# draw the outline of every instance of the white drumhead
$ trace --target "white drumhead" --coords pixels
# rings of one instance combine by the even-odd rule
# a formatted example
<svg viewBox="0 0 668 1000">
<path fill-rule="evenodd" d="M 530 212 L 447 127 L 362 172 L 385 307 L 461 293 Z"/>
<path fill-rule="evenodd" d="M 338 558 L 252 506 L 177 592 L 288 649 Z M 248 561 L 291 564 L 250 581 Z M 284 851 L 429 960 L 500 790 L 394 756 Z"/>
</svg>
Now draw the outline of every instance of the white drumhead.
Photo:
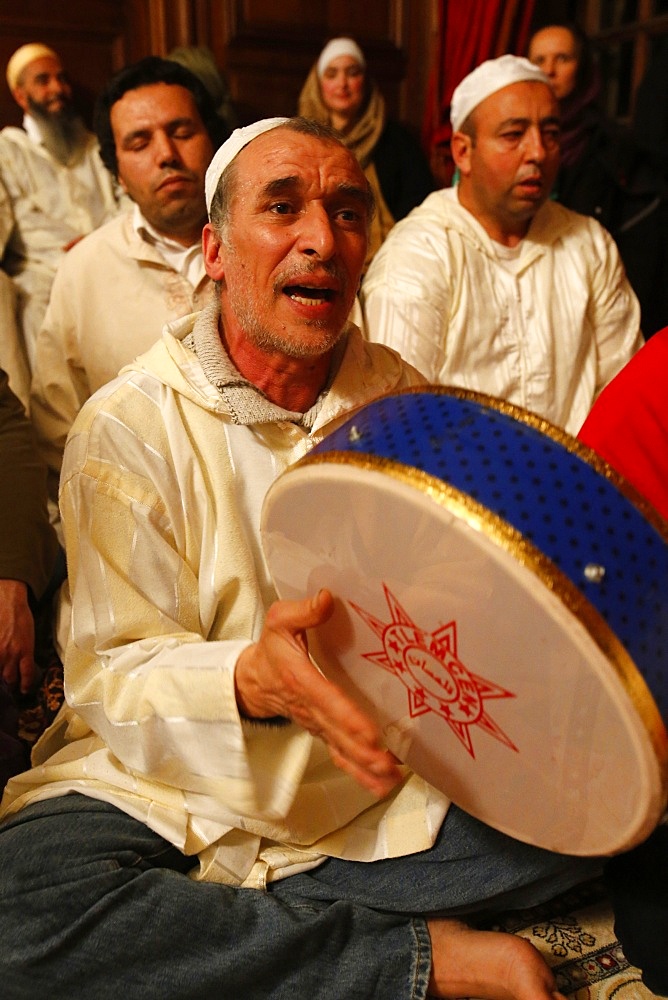
<svg viewBox="0 0 668 1000">
<path fill-rule="evenodd" d="M 512 552 L 473 514 L 464 516 L 436 497 L 382 471 L 326 462 L 294 468 L 274 484 L 264 505 L 262 532 L 265 555 L 280 598 L 302 598 L 326 586 L 337 599 L 333 620 L 309 636 L 310 651 L 323 672 L 368 707 L 382 727 L 388 747 L 410 767 L 471 814 L 513 837 L 554 851 L 583 855 L 604 855 L 629 848 L 646 837 L 659 820 L 665 804 L 663 767 L 635 696 L 606 649 L 559 592 L 542 578 L 521 545 Z"/>
</svg>

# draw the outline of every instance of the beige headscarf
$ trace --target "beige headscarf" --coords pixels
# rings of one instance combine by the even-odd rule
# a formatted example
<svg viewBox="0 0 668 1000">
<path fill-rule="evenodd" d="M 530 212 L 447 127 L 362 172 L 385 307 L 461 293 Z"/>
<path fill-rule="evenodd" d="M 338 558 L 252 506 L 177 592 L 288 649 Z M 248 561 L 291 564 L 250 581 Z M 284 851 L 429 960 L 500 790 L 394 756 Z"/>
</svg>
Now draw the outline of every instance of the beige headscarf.
<svg viewBox="0 0 668 1000">
<path fill-rule="evenodd" d="M 357 158 L 371 186 L 376 202 L 376 213 L 372 221 L 365 270 L 395 222 L 383 196 L 373 162 L 373 152 L 386 123 L 385 101 L 376 85 L 372 82 L 369 96 L 361 115 L 346 132 L 338 132 L 340 139 Z M 323 101 L 318 74 L 318 62 L 315 62 L 299 95 L 298 115 L 331 125 L 331 115 Z"/>
</svg>

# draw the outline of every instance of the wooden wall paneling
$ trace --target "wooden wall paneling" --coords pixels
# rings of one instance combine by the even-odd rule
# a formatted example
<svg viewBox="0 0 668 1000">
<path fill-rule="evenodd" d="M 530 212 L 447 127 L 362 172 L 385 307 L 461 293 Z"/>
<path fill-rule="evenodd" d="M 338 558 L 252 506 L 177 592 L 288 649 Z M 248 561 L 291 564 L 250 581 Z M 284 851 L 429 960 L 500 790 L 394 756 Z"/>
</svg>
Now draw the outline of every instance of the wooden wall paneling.
<svg viewBox="0 0 668 1000">
<path fill-rule="evenodd" d="M 405 6 L 405 0 L 369 0 L 364 4 L 356 0 L 283 0 L 279 3 L 274 0 L 217 0 L 233 6 L 236 27 L 239 32 L 284 32 L 287 27 L 296 37 L 303 36 L 310 37 L 315 33 L 332 35 L 347 34 L 353 36 L 379 37 L 388 34 L 388 26 L 397 22 L 398 8 Z"/>
<path fill-rule="evenodd" d="M 213 50 L 212 39 L 212 23 L 214 11 L 221 8 L 220 4 L 212 3 L 211 0 L 191 0 L 193 8 L 193 20 L 194 38 L 198 40 L 197 44 L 204 44 Z"/>
<path fill-rule="evenodd" d="M 24 43 L 40 40 L 58 51 L 72 80 L 77 104 L 86 119 L 90 123 L 95 97 L 110 74 L 125 62 L 125 21 L 123 4 L 115 0 L 68 0 L 67 4 L 56 4 L 51 0 L 4 0 L 0 5 L 0 64 L 3 68 L 0 84 L 0 125 L 21 124 L 22 113 L 14 101 L 7 86 L 4 69 L 11 54 Z"/>
<path fill-rule="evenodd" d="M 148 54 L 166 56 L 175 46 L 206 45 L 213 50 L 211 28 L 213 13 L 220 5 L 214 0 L 125 0 L 124 4 L 131 43 L 129 61 L 134 61 Z"/>
<path fill-rule="evenodd" d="M 148 52 L 145 47 L 139 58 L 147 54 L 165 56 L 173 47 L 192 44 L 195 40 L 195 20 L 194 15 L 195 9 L 191 0 L 142 0 L 131 5 L 135 7 L 145 7 L 145 20 L 148 25 Z"/>
<path fill-rule="evenodd" d="M 124 0 L 124 12 L 126 24 L 126 33 L 125 46 L 126 64 L 132 63 L 149 54 L 153 54 L 151 28 L 151 12 L 147 0 Z"/>
<path fill-rule="evenodd" d="M 132 63 L 148 55 L 164 55 L 167 51 L 167 12 L 164 0 L 125 0 L 124 6 L 127 25 L 127 63 Z"/>
<path fill-rule="evenodd" d="M 437 47 L 439 26 L 438 7 L 438 0 L 425 0 L 411 6 L 406 28 L 406 69 L 400 92 L 400 101 L 397 117 L 411 127 L 417 136 L 421 135 L 424 118 L 426 95 L 435 52 Z"/>
</svg>

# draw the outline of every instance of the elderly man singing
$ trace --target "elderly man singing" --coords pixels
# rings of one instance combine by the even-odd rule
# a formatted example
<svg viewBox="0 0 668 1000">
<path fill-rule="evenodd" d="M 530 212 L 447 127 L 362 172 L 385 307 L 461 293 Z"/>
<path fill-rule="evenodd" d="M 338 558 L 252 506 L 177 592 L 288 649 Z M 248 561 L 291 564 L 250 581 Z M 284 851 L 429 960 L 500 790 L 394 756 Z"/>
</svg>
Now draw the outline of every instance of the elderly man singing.
<svg viewBox="0 0 668 1000">
<path fill-rule="evenodd" d="M 66 446 L 61 494 L 73 603 L 71 634 L 65 661 L 67 705 L 38 747 L 33 768 L 7 785 L 0 831 L 0 933 L 4 998 L 193 998 L 376 998 L 475 997 L 551 1000 L 554 977 L 532 945 L 516 936 L 470 929 L 460 914 L 538 902 L 588 876 L 599 862 L 560 856 L 513 841 L 464 814 L 386 751 L 373 720 L 315 668 L 307 653 L 307 631 L 330 618 L 334 597 L 326 590 L 298 601 L 277 601 L 259 545 L 259 508 L 273 479 L 360 406 L 385 393 L 423 381 L 394 352 L 365 340 L 348 321 L 365 255 L 372 200 L 357 161 L 327 127 L 300 119 L 270 119 L 237 131 L 218 151 L 206 175 L 209 221 L 202 236 L 207 273 L 219 284 L 217 304 L 166 329 L 163 339 L 83 405 Z"/>
</svg>

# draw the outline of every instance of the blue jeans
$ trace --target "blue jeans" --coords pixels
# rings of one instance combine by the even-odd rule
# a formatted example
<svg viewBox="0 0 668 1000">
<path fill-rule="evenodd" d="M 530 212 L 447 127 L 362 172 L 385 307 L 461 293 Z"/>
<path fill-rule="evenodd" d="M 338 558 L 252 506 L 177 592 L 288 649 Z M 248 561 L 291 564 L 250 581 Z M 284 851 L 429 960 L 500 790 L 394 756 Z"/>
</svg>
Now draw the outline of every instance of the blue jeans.
<svg viewBox="0 0 668 1000">
<path fill-rule="evenodd" d="M 367 864 L 329 860 L 316 870 L 275 883 L 268 892 L 195 882 L 186 876 L 194 863 L 161 837 L 111 805 L 75 793 L 29 806 L 0 826 L 0 989 L 4 1000 L 93 1000 L 233 1000 L 317 998 L 321 1000 L 424 1000 L 432 961 L 425 915 L 535 904 L 588 877 L 599 867 L 590 860 L 563 857 L 517 843 L 452 808 L 433 850 L 410 857 Z"/>
</svg>

